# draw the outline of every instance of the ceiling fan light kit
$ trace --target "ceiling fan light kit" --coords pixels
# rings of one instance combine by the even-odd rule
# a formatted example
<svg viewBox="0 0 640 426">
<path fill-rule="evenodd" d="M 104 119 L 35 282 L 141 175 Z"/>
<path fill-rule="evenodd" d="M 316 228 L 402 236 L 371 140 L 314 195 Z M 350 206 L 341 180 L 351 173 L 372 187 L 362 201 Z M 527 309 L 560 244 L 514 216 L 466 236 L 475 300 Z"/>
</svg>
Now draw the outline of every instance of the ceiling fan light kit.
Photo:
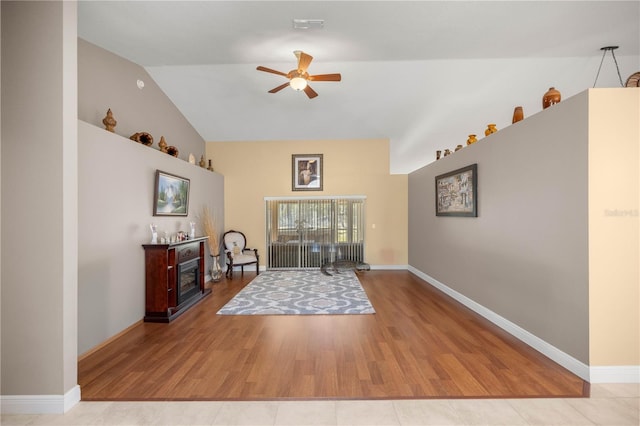
<svg viewBox="0 0 640 426">
<path fill-rule="evenodd" d="M 307 80 L 304 78 L 299 76 L 295 76 L 297 77 L 293 77 L 290 81 L 289 84 L 291 88 L 297 91 L 301 91 L 305 89 L 307 86 Z"/>
<path fill-rule="evenodd" d="M 310 100 L 319 95 L 308 85 L 309 81 L 341 81 L 341 76 L 339 73 L 331 74 L 309 75 L 307 69 L 314 57 L 299 50 L 293 52 L 298 59 L 298 64 L 297 68 L 286 73 L 258 65 L 257 70 L 283 76 L 290 80 L 288 82 L 270 90 L 269 93 L 276 93 L 288 86 L 297 91 L 304 91 Z"/>
</svg>

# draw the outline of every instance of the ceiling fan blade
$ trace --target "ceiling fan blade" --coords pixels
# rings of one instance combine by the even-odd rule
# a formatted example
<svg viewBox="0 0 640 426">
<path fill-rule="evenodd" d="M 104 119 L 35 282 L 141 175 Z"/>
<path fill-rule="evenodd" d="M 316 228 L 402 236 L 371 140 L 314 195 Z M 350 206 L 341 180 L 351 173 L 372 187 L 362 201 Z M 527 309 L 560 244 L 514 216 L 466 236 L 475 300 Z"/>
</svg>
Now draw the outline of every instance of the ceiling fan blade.
<svg viewBox="0 0 640 426">
<path fill-rule="evenodd" d="M 298 70 L 301 70 L 302 72 L 306 72 L 308 67 L 313 59 L 313 57 L 301 51 L 297 51 L 296 55 L 298 58 Z"/>
<path fill-rule="evenodd" d="M 331 74 L 313 75 L 309 76 L 308 79 L 311 81 L 341 81 L 341 74 L 337 73 L 333 74 Z"/>
<path fill-rule="evenodd" d="M 256 69 L 260 71 L 268 72 L 286 77 L 287 77 L 287 74 L 279 71 L 268 68 L 262 66 L 258 66 Z"/>
<path fill-rule="evenodd" d="M 304 90 L 304 91 L 307 95 L 309 99 L 312 99 L 319 95 L 308 85 L 307 85 Z"/>
<path fill-rule="evenodd" d="M 269 93 L 276 93 L 281 90 L 288 86 L 289 86 L 289 82 L 287 82 L 275 88 L 270 90 Z"/>
</svg>

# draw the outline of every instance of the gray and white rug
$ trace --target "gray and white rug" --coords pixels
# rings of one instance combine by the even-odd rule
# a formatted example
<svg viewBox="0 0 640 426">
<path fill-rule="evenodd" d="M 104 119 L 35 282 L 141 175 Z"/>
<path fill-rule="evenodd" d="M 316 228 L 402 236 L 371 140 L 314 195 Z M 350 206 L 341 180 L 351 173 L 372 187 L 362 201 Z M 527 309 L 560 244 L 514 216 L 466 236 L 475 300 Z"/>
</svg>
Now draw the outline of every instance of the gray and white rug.
<svg viewBox="0 0 640 426">
<path fill-rule="evenodd" d="M 259 275 L 244 288 L 216 314 L 223 315 L 302 315 L 325 314 L 341 315 L 346 314 L 374 314 L 375 312 L 365 292 L 353 271 L 342 272 L 328 277 L 317 270 L 267 271 Z"/>
</svg>

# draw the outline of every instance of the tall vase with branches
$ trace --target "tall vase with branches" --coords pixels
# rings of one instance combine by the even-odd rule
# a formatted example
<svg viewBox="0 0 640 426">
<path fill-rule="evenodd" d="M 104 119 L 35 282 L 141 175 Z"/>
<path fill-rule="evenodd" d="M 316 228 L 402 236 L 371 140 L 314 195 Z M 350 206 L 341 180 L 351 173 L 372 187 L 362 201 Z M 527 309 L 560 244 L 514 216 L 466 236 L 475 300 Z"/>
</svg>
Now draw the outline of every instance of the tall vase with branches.
<svg viewBox="0 0 640 426">
<path fill-rule="evenodd" d="M 215 282 L 219 282 L 222 277 L 222 269 L 219 262 L 219 237 L 216 225 L 216 218 L 211 213 L 207 205 L 203 209 L 202 221 L 203 223 L 203 228 L 208 237 L 208 243 L 210 254 L 212 258 L 212 263 L 210 272 L 212 281 Z"/>
</svg>

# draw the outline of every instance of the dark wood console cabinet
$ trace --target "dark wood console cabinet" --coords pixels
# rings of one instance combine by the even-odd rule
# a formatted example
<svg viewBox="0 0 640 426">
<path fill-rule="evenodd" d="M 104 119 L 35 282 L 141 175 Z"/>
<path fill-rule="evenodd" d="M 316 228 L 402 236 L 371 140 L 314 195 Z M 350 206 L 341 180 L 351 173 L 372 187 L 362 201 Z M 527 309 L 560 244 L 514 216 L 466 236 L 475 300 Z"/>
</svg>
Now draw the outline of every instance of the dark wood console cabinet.
<svg viewBox="0 0 640 426">
<path fill-rule="evenodd" d="M 159 322 L 168 323 L 177 317 L 210 293 L 212 289 L 205 289 L 204 285 L 205 269 L 205 241 L 209 238 L 205 236 L 170 244 L 143 244 L 145 255 L 145 322 Z M 184 282 L 181 286 L 181 278 Z"/>
</svg>

